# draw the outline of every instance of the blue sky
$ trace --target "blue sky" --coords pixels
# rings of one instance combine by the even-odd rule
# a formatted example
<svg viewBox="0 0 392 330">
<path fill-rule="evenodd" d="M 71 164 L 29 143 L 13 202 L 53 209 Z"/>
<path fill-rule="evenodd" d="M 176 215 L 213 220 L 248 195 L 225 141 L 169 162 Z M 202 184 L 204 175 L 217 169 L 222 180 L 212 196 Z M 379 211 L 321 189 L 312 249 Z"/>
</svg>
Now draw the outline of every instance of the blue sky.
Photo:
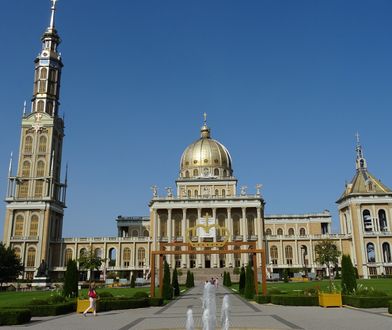
<svg viewBox="0 0 392 330">
<path fill-rule="evenodd" d="M 101 1 L 59 0 L 56 26 L 63 41 L 60 47 L 64 62 L 61 96 L 61 113 L 65 112 L 66 136 L 64 142 L 63 161 L 69 163 L 68 207 L 65 212 L 64 236 L 85 236 L 116 235 L 115 218 L 119 215 L 147 215 L 152 185 L 157 184 L 162 195 L 165 187 L 175 185 L 182 151 L 199 136 L 203 112 L 207 112 L 212 135 L 228 148 L 233 158 L 234 174 L 252 192 L 256 183 L 262 183 L 267 214 L 316 212 L 328 209 L 333 213 L 336 231 L 338 219 L 335 202 L 355 172 L 355 133 L 359 130 L 370 172 L 392 187 L 391 125 L 392 119 L 392 38 L 391 1 L 288 1 L 157 1 Z M 0 79 L 1 118 L 0 123 L 0 197 L 5 195 L 9 153 L 18 151 L 23 100 L 31 98 L 33 82 L 33 61 L 41 47 L 40 38 L 49 21 L 49 0 L 3 0 L 0 5 L 1 74 Z M 5 208 L 4 202 L 0 207 L 0 232 L 2 236 Z"/>
</svg>

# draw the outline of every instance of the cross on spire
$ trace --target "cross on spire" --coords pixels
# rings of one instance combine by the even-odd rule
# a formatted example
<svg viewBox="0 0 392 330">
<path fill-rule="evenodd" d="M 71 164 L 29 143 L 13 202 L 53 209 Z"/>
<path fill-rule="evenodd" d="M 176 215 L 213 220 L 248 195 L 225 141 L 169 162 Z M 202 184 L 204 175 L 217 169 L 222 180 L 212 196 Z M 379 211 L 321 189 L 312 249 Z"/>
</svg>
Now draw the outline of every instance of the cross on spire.
<svg viewBox="0 0 392 330">
<path fill-rule="evenodd" d="M 52 29 L 54 29 L 55 14 L 56 8 L 56 4 L 58 0 L 51 0 L 52 4 L 51 9 L 51 15 L 50 24 L 49 28 Z"/>
<path fill-rule="evenodd" d="M 204 126 L 206 126 L 207 120 L 207 114 L 205 111 L 203 115 L 204 119 Z"/>
</svg>

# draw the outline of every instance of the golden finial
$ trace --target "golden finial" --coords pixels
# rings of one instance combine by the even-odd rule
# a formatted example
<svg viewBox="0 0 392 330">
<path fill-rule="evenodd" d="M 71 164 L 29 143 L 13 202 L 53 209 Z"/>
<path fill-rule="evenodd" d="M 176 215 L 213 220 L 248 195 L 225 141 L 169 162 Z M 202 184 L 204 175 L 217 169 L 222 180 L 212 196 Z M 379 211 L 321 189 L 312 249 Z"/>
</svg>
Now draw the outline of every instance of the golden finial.
<svg viewBox="0 0 392 330">
<path fill-rule="evenodd" d="M 204 126 L 207 126 L 207 114 L 205 111 L 203 115 L 204 119 Z"/>
</svg>

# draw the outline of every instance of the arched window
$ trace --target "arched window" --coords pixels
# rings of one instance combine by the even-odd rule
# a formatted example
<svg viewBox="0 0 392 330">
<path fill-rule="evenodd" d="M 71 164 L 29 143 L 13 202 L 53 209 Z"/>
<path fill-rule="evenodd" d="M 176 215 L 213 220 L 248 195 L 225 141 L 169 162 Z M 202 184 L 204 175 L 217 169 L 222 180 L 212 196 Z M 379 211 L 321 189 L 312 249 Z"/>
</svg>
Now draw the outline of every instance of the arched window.
<svg viewBox="0 0 392 330">
<path fill-rule="evenodd" d="M 214 170 L 214 174 L 215 176 L 219 176 L 219 169 L 215 168 Z"/>
<path fill-rule="evenodd" d="M 309 265 L 308 264 L 308 261 L 306 257 L 307 257 L 308 253 L 307 251 L 307 247 L 306 245 L 302 245 L 300 249 L 301 253 L 302 264 L 305 266 Z"/>
<path fill-rule="evenodd" d="M 306 234 L 306 232 L 305 228 L 300 228 L 300 236 L 305 236 Z"/>
<path fill-rule="evenodd" d="M 47 79 L 47 72 L 48 72 L 46 68 L 42 68 L 40 74 L 40 79 L 42 80 Z"/>
<path fill-rule="evenodd" d="M 44 101 L 41 100 L 37 102 L 37 112 L 43 112 L 44 110 Z M 44 82 L 42 83 L 41 81 L 40 86 L 41 87 L 42 85 L 43 89 L 45 87 L 45 83 Z"/>
<path fill-rule="evenodd" d="M 37 163 L 37 167 L 36 172 L 37 177 L 42 177 L 44 176 L 45 168 L 45 164 L 43 160 L 39 160 Z"/>
<path fill-rule="evenodd" d="M 240 220 L 238 215 L 233 215 L 232 219 L 233 221 L 233 235 L 236 236 L 240 235 Z"/>
<path fill-rule="evenodd" d="M 185 177 L 188 178 L 189 178 L 190 174 L 189 176 L 189 172 L 187 169 L 185 172 Z"/>
<path fill-rule="evenodd" d="M 26 160 L 26 161 L 23 162 L 22 169 L 22 174 L 21 172 L 22 177 L 29 177 L 30 175 L 30 162 Z"/>
<path fill-rule="evenodd" d="M 292 264 L 293 254 L 293 250 L 291 246 L 289 245 L 288 244 L 285 248 L 285 252 L 286 262 L 289 266 L 290 265 Z"/>
<path fill-rule="evenodd" d="M 48 102 L 47 105 L 47 110 L 46 112 L 51 115 L 53 115 L 53 104 L 52 102 Z M 54 84 L 53 86 L 55 86 Z"/>
<path fill-rule="evenodd" d="M 73 259 L 73 253 L 72 249 L 68 248 L 65 251 L 65 255 L 64 259 L 65 263 L 65 267 L 67 265 L 69 261 Z"/>
<path fill-rule="evenodd" d="M 102 249 L 100 248 L 96 248 L 94 251 L 94 256 L 98 258 L 102 258 Z"/>
<path fill-rule="evenodd" d="M 193 171 L 193 176 L 198 176 L 198 171 L 199 170 L 195 169 Z"/>
<path fill-rule="evenodd" d="M 80 258 L 87 255 L 87 249 L 86 248 L 82 248 L 79 253 L 79 258 Z"/>
<path fill-rule="evenodd" d="M 44 181 L 42 180 L 36 180 L 35 185 L 34 197 L 37 198 L 43 197 L 42 196 L 43 191 L 43 187 Z"/>
<path fill-rule="evenodd" d="M 34 214 L 31 218 L 30 225 L 29 236 L 30 236 L 34 237 L 38 235 L 38 224 L 39 220 L 38 216 Z"/>
<path fill-rule="evenodd" d="M 138 230 L 132 230 L 132 232 L 131 236 L 134 237 L 138 237 L 139 235 L 139 234 Z"/>
<path fill-rule="evenodd" d="M 279 236 L 283 235 L 283 229 L 282 228 L 278 228 L 277 231 L 277 235 L 281 235 Z"/>
<path fill-rule="evenodd" d="M 15 222 L 14 235 L 15 237 L 19 237 L 23 236 L 24 226 L 24 217 L 22 215 L 18 215 L 16 218 Z"/>
<path fill-rule="evenodd" d="M 226 194 L 225 189 L 222 189 L 222 195 L 224 198 Z"/>
<path fill-rule="evenodd" d="M 374 244 L 372 243 L 368 243 L 367 246 L 367 254 L 368 262 L 372 263 L 376 261 L 375 256 L 375 251 Z"/>
<path fill-rule="evenodd" d="M 18 247 L 14 247 L 13 249 L 15 256 L 19 259 L 21 259 L 21 249 Z"/>
<path fill-rule="evenodd" d="M 116 249 L 114 248 L 110 248 L 109 251 L 109 267 L 115 267 L 116 265 Z"/>
<path fill-rule="evenodd" d="M 129 248 L 125 248 L 123 252 L 123 263 L 124 267 L 129 267 L 131 258 L 131 250 Z"/>
<path fill-rule="evenodd" d="M 267 228 L 266 231 L 266 235 L 272 235 L 272 232 L 270 228 Z"/>
<path fill-rule="evenodd" d="M 278 261 L 278 250 L 277 246 L 274 245 L 270 247 L 270 252 L 271 260 L 272 264 L 273 264 L 277 265 Z"/>
<path fill-rule="evenodd" d="M 144 230 L 143 235 L 145 237 L 149 237 L 149 231 L 148 230 Z"/>
<path fill-rule="evenodd" d="M 219 190 L 217 188 L 215 191 L 215 196 L 219 196 Z"/>
<path fill-rule="evenodd" d="M 391 255 L 391 251 L 389 243 L 385 242 L 382 244 L 383 254 L 383 259 L 384 263 L 390 263 L 392 262 Z"/>
<path fill-rule="evenodd" d="M 373 230 L 372 221 L 370 213 L 370 211 L 366 209 L 363 212 L 363 219 L 364 231 L 368 232 Z"/>
<path fill-rule="evenodd" d="M 294 229 L 293 228 L 289 228 L 288 233 L 289 236 L 294 236 Z"/>
<path fill-rule="evenodd" d="M 33 140 L 32 136 L 26 136 L 25 140 L 24 151 L 26 153 L 31 153 L 32 151 Z"/>
<path fill-rule="evenodd" d="M 223 177 L 227 177 L 227 171 L 225 169 L 223 172 Z"/>
<path fill-rule="evenodd" d="M 31 246 L 28 250 L 27 255 L 27 259 L 26 266 L 29 267 L 33 267 L 35 266 L 36 250 L 32 247 Z"/>
<path fill-rule="evenodd" d="M 248 214 L 247 217 L 248 236 L 253 236 L 255 235 L 254 220 L 254 216 L 252 214 Z"/>
<path fill-rule="evenodd" d="M 46 136 L 40 136 L 39 143 L 39 150 L 37 150 L 41 153 L 45 153 L 46 152 L 47 140 Z"/>
<path fill-rule="evenodd" d="M 195 190 L 194 192 L 194 196 L 197 197 L 198 195 L 198 190 Z"/>
<path fill-rule="evenodd" d="M 381 209 L 378 212 L 379 224 L 381 232 L 382 231 L 387 231 L 388 228 L 387 223 L 386 213 L 385 210 Z"/>
<path fill-rule="evenodd" d="M 145 263 L 145 249 L 142 247 L 141 246 L 138 250 L 138 266 L 140 267 L 144 267 Z"/>
</svg>

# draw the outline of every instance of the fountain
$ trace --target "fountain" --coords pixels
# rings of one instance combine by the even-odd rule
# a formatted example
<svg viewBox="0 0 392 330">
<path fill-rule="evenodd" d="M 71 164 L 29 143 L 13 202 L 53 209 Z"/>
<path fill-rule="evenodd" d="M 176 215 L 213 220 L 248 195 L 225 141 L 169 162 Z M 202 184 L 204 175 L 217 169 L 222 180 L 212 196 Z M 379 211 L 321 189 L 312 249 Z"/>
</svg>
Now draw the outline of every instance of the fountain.
<svg viewBox="0 0 392 330">
<path fill-rule="evenodd" d="M 193 330 L 195 329 L 194 324 L 193 313 L 191 308 L 188 308 L 187 312 L 186 329 L 187 330 Z"/>
<path fill-rule="evenodd" d="M 226 293 L 223 299 L 221 311 L 221 329 L 224 330 L 228 330 L 229 328 L 229 297 Z"/>
<path fill-rule="evenodd" d="M 216 290 L 215 285 L 212 284 L 208 282 L 205 283 L 203 294 L 203 314 L 202 316 L 203 330 L 215 330 L 216 328 Z"/>
</svg>

